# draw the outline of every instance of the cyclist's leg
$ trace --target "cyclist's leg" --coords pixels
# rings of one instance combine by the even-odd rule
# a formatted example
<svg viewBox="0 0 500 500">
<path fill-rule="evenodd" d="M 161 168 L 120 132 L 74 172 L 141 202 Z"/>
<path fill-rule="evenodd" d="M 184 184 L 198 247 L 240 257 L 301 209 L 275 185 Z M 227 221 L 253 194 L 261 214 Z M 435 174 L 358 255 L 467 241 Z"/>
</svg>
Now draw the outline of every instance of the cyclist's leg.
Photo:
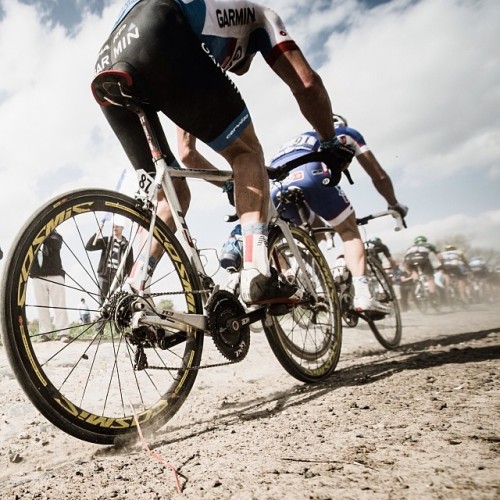
<svg viewBox="0 0 500 500">
<path fill-rule="evenodd" d="M 343 242 L 344 250 L 344 254 L 347 266 L 355 278 L 366 275 L 366 259 L 365 250 L 357 224 L 354 212 L 351 212 L 345 220 L 339 224 L 333 225 Z"/>
<path fill-rule="evenodd" d="M 312 210 L 332 225 L 343 241 L 344 251 L 347 266 L 354 277 L 359 276 L 366 275 L 366 261 L 364 248 L 356 221 L 353 207 L 342 189 L 338 186 L 333 188 L 322 185 L 321 180 L 325 177 L 315 174 L 309 169 L 309 174 L 307 177 L 312 180 L 303 182 L 303 189 L 306 201 Z M 314 165 L 316 170 L 322 167 L 318 164 L 310 164 Z"/>
<path fill-rule="evenodd" d="M 354 289 L 354 306 L 356 310 L 360 312 L 364 311 L 366 312 L 370 311 L 387 312 L 388 308 L 377 300 L 373 295 L 370 285 L 367 267 L 367 259 L 365 249 L 359 231 L 354 213 L 352 213 L 346 220 L 334 227 L 341 237 L 344 244 L 344 253 L 347 265 L 351 271 Z"/>
<path fill-rule="evenodd" d="M 369 286 L 369 280 L 367 275 L 366 254 L 356 221 L 354 210 L 343 190 L 338 186 L 332 188 L 321 185 L 319 176 L 316 176 L 316 188 L 307 193 L 306 198 L 312 209 L 328 221 L 338 233 L 343 242 L 345 259 L 347 266 L 351 272 L 355 292 L 354 301 L 355 309 L 359 311 L 382 310 L 386 308 L 373 299 Z"/>
</svg>

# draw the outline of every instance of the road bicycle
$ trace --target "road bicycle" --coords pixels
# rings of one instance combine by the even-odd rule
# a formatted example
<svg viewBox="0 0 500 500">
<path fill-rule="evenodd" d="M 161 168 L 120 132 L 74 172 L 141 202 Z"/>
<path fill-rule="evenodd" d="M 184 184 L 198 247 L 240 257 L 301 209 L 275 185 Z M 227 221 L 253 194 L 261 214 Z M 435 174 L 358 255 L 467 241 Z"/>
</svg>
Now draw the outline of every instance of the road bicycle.
<svg viewBox="0 0 500 500">
<path fill-rule="evenodd" d="M 450 308 L 455 310 L 458 309 L 467 309 L 470 303 L 472 303 L 472 297 L 466 293 L 470 288 L 469 283 L 465 283 L 460 284 L 460 280 L 465 278 L 459 276 L 458 271 L 454 266 L 450 266 L 445 263 L 442 267 L 442 272 L 444 275 L 444 287 L 443 291 L 444 299 L 444 303 Z M 462 285 L 464 291 L 462 295 L 460 290 Z"/>
<path fill-rule="evenodd" d="M 437 286 L 434 294 L 431 294 L 429 286 L 429 279 L 423 271 L 422 268 L 422 264 L 426 257 L 417 255 L 411 255 L 410 263 L 417 273 L 417 278 L 414 283 L 411 295 L 414 302 L 418 310 L 423 313 L 427 313 L 431 308 L 437 312 L 441 311 L 441 302 L 439 298 L 439 290 Z"/>
<path fill-rule="evenodd" d="M 393 287 L 391 278 L 386 273 L 379 258 L 368 243 L 365 243 L 367 268 L 370 289 L 374 297 L 383 304 L 389 307 L 389 313 L 369 313 L 356 311 L 354 307 L 354 288 L 352 284 L 352 274 L 343 262 L 334 272 L 334 278 L 336 282 L 342 317 L 347 327 L 356 327 L 360 318 L 366 321 L 379 343 L 387 349 L 394 349 L 399 346 L 402 335 L 402 324 L 399 303 Z M 281 190 L 278 196 L 280 203 L 295 205 L 296 211 L 299 215 L 301 225 L 309 234 L 317 239 L 318 236 L 328 238 L 328 247 L 333 245 L 334 228 L 324 220 L 318 217 L 313 225 L 309 222 L 309 211 L 306 205 L 302 189 L 297 186 L 291 186 Z M 405 225 L 404 221 L 399 213 L 394 210 L 387 210 L 356 219 L 357 225 L 362 226 L 375 219 L 391 215 L 396 221 L 395 231 L 400 231 Z"/>
<path fill-rule="evenodd" d="M 134 96 L 132 77 L 124 71 L 105 71 L 97 76 L 91 85 L 99 104 L 122 106 L 137 114 L 148 142 L 156 169 L 155 179 L 142 176 L 135 197 L 104 189 L 80 189 L 57 196 L 39 209 L 23 226 L 11 247 L 2 280 L 0 319 L 4 346 L 16 377 L 31 401 L 48 420 L 74 437 L 94 443 L 111 444 L 135 439 L 138 424 L 145 433 L 157 430 L 172 418 L 189 395 L 199 370 L 239 362 L 246 358 L 250 345 L 250 325 L 260 323 L 273 352 L 285 370 L 299 381 L 313 383 L 329 378 L 335 369 L 341 352 L 342 326 L 338 297 L 328 263 L 313 238 L 303 229 L 289 225 L 279 217 L 272 203 L 268 244 L 271 266 L 280 274 L 293 269 L 293 281 L 302 292 L 302 299 L 296 303 L 245 308 L 232 294 L 221 289 L 206 272 L 195 240 L 191 235 L 173 185 L 173 178 L 190 178 L 224 182 L 232 178 L 232 171 L 181 169 L 167 165 L 157 141 L 157 131 L 147 118 L 142 100 Z M 77 304 L 83 296 L 91 306 L 92 322 L 70 326 L 71 341 L 65 345 L 56 341 L 42 342 L 36 326 L 38 306 L 34 298 L 30 268 L 44 241 L 56 228 L 64 240 L 61 254 L 64 267 L 67 304 Z M 127 256 L 131 251 L 135 261 L 148 262 L 153 241 L 161 246 L 163 254 L 151 277 L 145 264 L 140 272 L 141 284 L 138 291 L 128 286 L 126 281 L 115 278 L 102 305 L 98 283 L 96 256 L 85 251 L 85 242 L 104 221 L 114 221 L 119 216 L 128 244 L 115 275 L 122 277 Z M 157 217 L 158 195 L 162 188 L 172 210 L 176 230 L 175 234 Z M 205 336 L 211 337 L 221 357 L 221 363 L 203 363 L 202 356 Z M 291 163 L 270 175 L 285 177 L 295 164 Z M 44 332 L 55 337 L 59 332 Z"/>
</svg>

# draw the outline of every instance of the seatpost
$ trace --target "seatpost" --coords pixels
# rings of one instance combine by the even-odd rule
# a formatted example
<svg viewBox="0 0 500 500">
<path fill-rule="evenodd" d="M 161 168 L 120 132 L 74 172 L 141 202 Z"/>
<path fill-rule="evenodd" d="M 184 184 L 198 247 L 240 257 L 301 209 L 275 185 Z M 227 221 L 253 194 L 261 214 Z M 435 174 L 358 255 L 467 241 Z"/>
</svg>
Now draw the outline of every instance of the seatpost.
<svg viewBox="0 0 500 500">
<path fill-rule="evenodd" d="M 145 248 L 150 256 L 153 237 L 153 233 L 152 229 L 156 223 L 158 203 L 158 196 L 159 190 L 163 187 L 165 195 L 170 206 L 170 210 L 177 230 L 184 235 L 184 238 L 179 238 L 179 240 L 191 258 L 197 269 L 201 272 L 203 269 L 203 265 L 190 234 L 187 225 L 184 221 L 184 217 L 181 206 L 174 187 L 172 177 L 166 172 L 174 167 L 168 165 L 164 157 L 154 130 L 149 121 L 144 110 L 140 107 L 130 102 L 127 106 L 138 115 L 142 127 L 151 152 L 152 158 L 156 168 L 156 173 L 154 181 L 155 184 L 151 201 L 154 207 L 151 222 L 151 226 Z M 141 286 L 144 279 L 144 285 L 147 278 L 147 266 L 143 266 L 143 276 L 141 276 Z"/>
</svg>

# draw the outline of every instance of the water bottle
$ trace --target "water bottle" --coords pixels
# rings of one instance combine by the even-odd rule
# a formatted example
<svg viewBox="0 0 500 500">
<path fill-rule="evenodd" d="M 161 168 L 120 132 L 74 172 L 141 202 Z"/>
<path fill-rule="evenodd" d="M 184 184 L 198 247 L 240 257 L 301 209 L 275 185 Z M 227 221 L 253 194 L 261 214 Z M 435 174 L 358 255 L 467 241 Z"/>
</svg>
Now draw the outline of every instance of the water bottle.
<svg viewBox="0 0 500 500">
<path fill-rule="evenodd" d="M 241 225 L 237 224 L 230 233 L 229 239 L 224 244 L 221 250 L 220 265 L 229 272 L 232 273 L 238 272 L 241 268 L 243 259 L 243 244 L 241 232 Z"/>
</svg>

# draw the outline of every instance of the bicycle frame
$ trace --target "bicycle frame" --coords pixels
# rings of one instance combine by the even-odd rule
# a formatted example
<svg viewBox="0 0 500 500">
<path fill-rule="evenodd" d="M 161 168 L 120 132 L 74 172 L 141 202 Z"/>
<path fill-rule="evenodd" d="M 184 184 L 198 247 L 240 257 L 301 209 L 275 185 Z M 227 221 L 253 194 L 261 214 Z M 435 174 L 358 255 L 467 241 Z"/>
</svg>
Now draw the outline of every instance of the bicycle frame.
<svg viewBox="0 0 500 500">
<path fill-rule="evenodd" d="M 199 254 L 186 222 L 173 182 L 174 178 L 194 178 L 209 181 L 227 181 L 233 178 L 233 171 L 223 170 L 191 169 L 181 169 L 168 165 L 162 153 L 154 131 L 151 126 L 142 107 L 130 102 L 125 106 L 137 114 L 147 140 L 156 169 L 153 188 L 146 201 L 152 205 L 152 213 L 149 231 L 143 251 L 147 262 L 151 253 L 153 233 L 157 215 L 159 190 L 162 189 L 169 204 L 177 234 L 182 236 L 178 238 L 203 284 L 208 278 Z M 182 329 L 188 326 L 208 333 L 207 316 L 198 314 L 170 311 L 164 313 L 160 316 L 155 313 L 142 310 L 134 313 L 132 320 L 132 328 L 137 328 L 142 325 L 163 326 L 171 328 Z M 306 271 L 306 266 L 301 254 L 297 248 L 288 224 L 280 218 L 274 205 L 270 199 L 269 204 L 269 221 L 280 228 L 304 276 L 304 284 L 307 291 L 313 298 L 317 300 L 317 293 Z M 247 314 L 247 321 L 251 323 L 265 318 L 265 306 Z M 147 280 L 147 266 L 143 266 L 140 272 L 140 283 L 139 296 L 143 298 L 145 284 Z M 201 293 L 205 304 L 210 298 L 207 293 Z M 211 292 L 217 291 L 218 287 L 214 287 Z M 117 284 L 115 281 L 112 286 L 116 288 Z"/>
</svg>

